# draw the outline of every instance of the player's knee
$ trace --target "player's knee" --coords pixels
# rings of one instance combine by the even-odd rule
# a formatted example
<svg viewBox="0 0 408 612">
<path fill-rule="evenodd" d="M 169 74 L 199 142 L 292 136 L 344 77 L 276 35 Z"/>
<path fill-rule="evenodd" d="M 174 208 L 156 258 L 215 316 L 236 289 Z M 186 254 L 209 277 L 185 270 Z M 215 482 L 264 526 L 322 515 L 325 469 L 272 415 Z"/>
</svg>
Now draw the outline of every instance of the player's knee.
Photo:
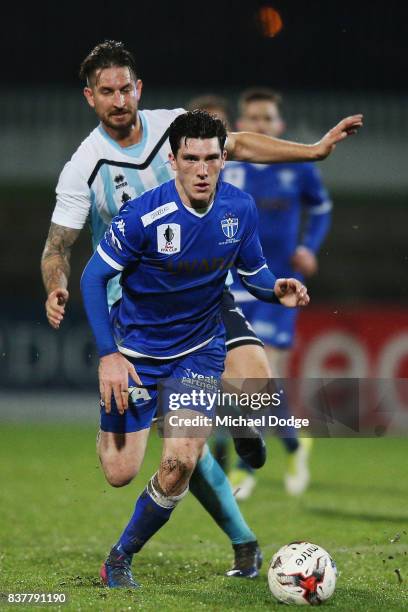
<svg viewBox="0 0 408 612">
<path fill-rule="evenodd" d="M 196 465 L 196 458 L 191 455 L 186 455 L 182 457 L 168 456 L 162 459 L 159 472 L 161 485 L 165 494 L 168 495 L 177 495 L 187 486 Z"/>
<path fill-rule="evenodd" d="M 161 463 L 161 470 L 165 475 L 169 476 L 171 475 L 178 476 L 183 479 L 193 472 L 197 461 L 196 457 L 191 454 L 175 457 L 169 456 L 164 458 Z"/>
<path fill-rule="evenodd" d="M 129 476 L 114 474 L 106 474 L 105 472 L 105 477 L 108 482 L 112 487 L 117 488 L 123 487 L 127 485 L 133 480 L 133 476 Z"/>
<path fill-rule="evenodd" d="M 224 378 L 251 379 L 249 378 L 270 379 L 272 374 L 269 363 L 264 349 L 258 345 L 244 345 L 235 348 L 228 352 L 225 365 Z"/>
<path fill-rule="evenodd" d="M 105 477 L 108 483 L 113 487 L 117 488 L 125 486 L 129 484 L 137 474 L 137 470 L 132 467 L 124 465 L 120 462 L 115 462 L 105 461 L 101 461 Z"/>
</svg>

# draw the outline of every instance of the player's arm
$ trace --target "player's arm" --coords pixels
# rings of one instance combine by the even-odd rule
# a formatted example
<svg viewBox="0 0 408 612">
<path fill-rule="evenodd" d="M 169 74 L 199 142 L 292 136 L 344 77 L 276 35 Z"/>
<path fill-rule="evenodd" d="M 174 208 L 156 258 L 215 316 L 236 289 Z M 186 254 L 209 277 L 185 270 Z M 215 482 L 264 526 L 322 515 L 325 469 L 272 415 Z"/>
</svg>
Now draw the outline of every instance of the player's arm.
<svg viewBox="0 0 408 612">
<path fill-rule="evenodd" d="M 58 329 L 65 313 L 65 306 L 69 297 L 67 288 L 70 274 L 70 263 L 71 249 L 87 219 L 91 203 L 90 196 L 90 191 L 84 169 L 86 158 L 78 150 L 71 160 L 65 166 L 60 175 L 56 189 L 56 202 L 51 221 L 49 232 L 42 255 L 41 266 L 42 276 L 47 295 L 45 307 L 48 320 L 51 326 Z"/>
<path fill-rule="evenodd" d="M 253 272 L 249 272 L 239 269 L 237 270 L 243 285 L 247 290 L 250 293 L 260 300 L 273 303 L 280 303 L 287 307 L 307 306 L 310 300 L 306 288 L 299 280 L 292 278 L 283 278 L 277 279 L 265 264 L 262 268 Z"/>
<path fill-rule="evenodd" d="M 86 313 L 96 341 L 100 359 L 98 372 L 101 401 L 107 413 L 111 412 L 111 399 L 113 394 L 120 415 L 128 408 L 128 380 L 129 374 L 137 384 L 142 385 L 133 365 L 124 356 L 119 353 L 113 334 L 110 322 L 107 295 L 107 282 L 116 275 L 123 267 L 108 256 L 104 250 L 99 246 L 85 268 L 81 278 L 81 289 Z"/>
<path fill-rule="evenodd" d="M 303 233 L 301 237 L 300 242 L 293 255 L 291 260 L 294 270 L 306 276 L 311 276 L 317 272 L 318 266 L 317 254 L 330 228 L 332 204 L 328 193 L 323 184 L 319 170 L 312 164 L 304 164 L 302 175 L 302 201 L 306 211 L 307 216 Z"/>
<path fill-rule="evenodd" d="M 322 139 L 315 144 L 307 145 L 288 141 L 250 132 L 241 132 L 229 133 L 226 146 L 229 159 L 259 163 L 317 161 L 325 159 L 334 149 L 337 144 L 349 136 L 356 133 L 363 124 L 363 117 L 360 113 L 346 118 L 341 121 L 324 135 Z"/>
<path fill-rule="evenodd" d="M 258 299 L 263 301 L 282 304 L 287 307 L 306 306 L 310 300 L 305 286 L 298 279 L 288 278 L 277 279 L 269 269 L 264 258 L 258 232 L 258 216 L 255 202 L 251 196 L 247 196 L 249 200 L 245 218 L 243 222 L 245 230 L 242 237 L 236 265 L 238 274 L 242 283 L 247 290 Z"/>
<path fill-rule="evenodd" d="M 47 318 L 51 326 L 58 329 L 65 313 L 65 304 L 68 302 L 69 294 L 67 289 L 70 272 L 70 261 L 71 249 L 81 230 L 62 226 L 54 223 L 51 223 L 48 235 L 43 252 L 41 262 L 41 269 L 43 281 L 47 295 L 47 299 L 45 305 Z"/>
<path fill-rule="evenodd" d="M 101 400 L 104 404 L 106 412 L 111 412 L 111 399 L 113 394 L 120 414 L 128 408 L 128 380 L 129 376 L 140 386 L 141 382 L 132 363 L 127 360 L 118 350 L 110 321 L 107 294 L 107 284 L 109 280 L 123 271 L 129 263 L 134 263 L 140 255 L 139 248 L 144 238 L 143 226 L 133 208 L 131 212 L 126 206 L 118 216 L 113 219 L 111 224 L 86 267 L 81 277 L 81 290 L 87 316 L 95 337 L 100 359 L 98 372 Z"/>
</svg>

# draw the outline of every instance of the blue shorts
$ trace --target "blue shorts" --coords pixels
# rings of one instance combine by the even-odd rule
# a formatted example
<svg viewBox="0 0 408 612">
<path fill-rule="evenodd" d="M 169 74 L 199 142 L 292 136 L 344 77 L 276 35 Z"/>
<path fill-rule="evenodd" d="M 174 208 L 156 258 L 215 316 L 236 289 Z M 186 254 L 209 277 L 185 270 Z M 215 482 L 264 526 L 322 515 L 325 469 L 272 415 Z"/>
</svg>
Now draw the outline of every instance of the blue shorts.
<svg viewBox="0 0 408 612">
<path fill-rule="evenodd" d="M 223 372 L 226 353 L 225 342 L 225 327 L 221 325 L 216 335 L 206 346 L 179 358 L 170 360 L 140 359 L 126 358 L 132 362 L 144 386 L 143 388 L 135 387 L 135 382 L 129 377 L 129 407 L 123 415 L 119 414 L 114 398 L 112 396 L 111 411 L 108 415 L 102 407 L 100 414 L 100 427 L 102 431 L 118 433 L 126 433 L 139 431 L 150 427 L 157 411 L 159 398 L 162 403 L 170 393 L 191 392 L 195 387 L 199 390 L 206 381 L 219 381 Z M 206 404 L 193 404 L 184 407 L 204 413 L 207 417 L 212 417 L 215 409 L 209 410 Z M 213 384 L 205 390 L 217 392 Z M 158 386 L 160 380 L 160 399 Z M 162 407 L 164 412 L 169 407 Z"/>
<path fill-rule="evenodd" d="M 280 349 L 287 349 L 292 347 L 294 340 L 295 327 L 298 314 L 298 308 L 288 308 L 279 304 L 272 304 L 256 300 L 255 301 L 243 302 L 239 304 L 246 318 L 251 324 L 256 335 L 265 343 Z"/>
</svg>

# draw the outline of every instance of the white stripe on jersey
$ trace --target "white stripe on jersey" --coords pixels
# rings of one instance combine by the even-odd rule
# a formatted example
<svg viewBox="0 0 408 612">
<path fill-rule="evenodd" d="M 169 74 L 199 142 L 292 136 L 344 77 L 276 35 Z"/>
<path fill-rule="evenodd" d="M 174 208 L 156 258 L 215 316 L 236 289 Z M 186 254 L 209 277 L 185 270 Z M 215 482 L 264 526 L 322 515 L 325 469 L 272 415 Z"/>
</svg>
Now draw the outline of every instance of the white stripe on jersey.
<svg viewBox="0 0 408 612">
<path fill-rule="evenodd" d="M 127 348 L 122 345 L 118 346 L 118 350 L 123 354 L 133 357 L 137 358 L 141 357 L 145 358 L 149 358 L 159 360 L 173 359 L 181 357 L 197 350 L 207 345 L 213 340 L 214 336 L 213 336 L 208 339 L 192 348 L 177 354 L 170 356 L 165 356 L 165 357 L 154 355 L 156 356 L 139 353 L 133 350 Z"/>
<path fill-rule="evenodd" d="M 118 263 L 114 260 L 102 249 L 100 245 L 98 245 L 96 250 L 102 259 L 109 265 L 114 269 L 120 272 L 124 270 L 124 266 Z"/>
</svg>

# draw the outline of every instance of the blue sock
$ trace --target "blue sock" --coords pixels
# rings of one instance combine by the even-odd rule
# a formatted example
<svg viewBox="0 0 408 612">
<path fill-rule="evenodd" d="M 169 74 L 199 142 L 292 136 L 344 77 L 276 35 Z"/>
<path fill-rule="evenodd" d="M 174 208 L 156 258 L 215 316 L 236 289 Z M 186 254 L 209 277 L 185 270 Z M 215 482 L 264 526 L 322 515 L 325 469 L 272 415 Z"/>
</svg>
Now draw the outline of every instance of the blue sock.
<svg viewBox="0 0 408 612">
<path fill-rule="evenodd" d="M 246 523 L 231 490 L 229 482 L 224 472 L 211 454 L 208 449 L 203 458 L 199 461 L 193 474 L 190 480 L 190 490 L 205 509 L 228 536 L 233 544 L 240 544 L 255 541 L 256 537 Z"/>
<path fill-rule="evenodd" d="M 137 500 L 134 512 L 128 524 L 122 534 L 117 544 L 117 548 L 124 551 L 128 555 L 138 552 L 143 546 L 168 520 L 177 503 L 187 494 L 188 488 L 179 496 L 166 496 L 158 491 L 157 475 L 154 475 L 143 492 Z"/>
</svg>

